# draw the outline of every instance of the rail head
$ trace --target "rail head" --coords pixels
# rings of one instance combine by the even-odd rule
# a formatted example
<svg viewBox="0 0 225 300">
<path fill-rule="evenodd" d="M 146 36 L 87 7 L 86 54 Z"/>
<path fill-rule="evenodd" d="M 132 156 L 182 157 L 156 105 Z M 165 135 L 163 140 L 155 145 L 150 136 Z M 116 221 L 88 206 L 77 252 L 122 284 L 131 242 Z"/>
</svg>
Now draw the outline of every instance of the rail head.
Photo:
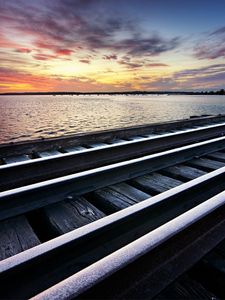
<svg viewBox="0 0 225 300">
<path fill-rule="evenodd" d="M 80 295 L 97 284 L 128 265 L 131 264 L 142 256 L 151 251 L 171 238 L 180 233 L 192 225 L 210 214 L 219 208 L 225 205 L 225 192 L 222 192 L 190 210 L 170 221 L 147 234 L 100 260 L 68 278 L 53 286 L 32 298 L 32 299 L 37 300 L 64 299 L 72 299 Z"/>
<path fill-rule="evenodd" d="M 220 178 L 224 178 L 225 174 L 225 167 L 223 167 L 197 178 L 150 198 L 112 214 L 76 229 L 44 243 L 1 261 L 0 262 L 0 273 L 9 272 L 15 268 L 22 266 L 24 263 L 28 264 L 42 256 L 55 251 L 65 246 L 80 240 L 99 231 L 100 232 L 110 227 L 116 226 L 115 224 L 123 222 L 131 217 L 138 216 L 140 213 L 167 202 L 171 199 L 179 197 L 186 193 L 191 193 L 193 190 L 202 185 L 207 186 L 211 181 L 216 182 Z"/>
<path fill-rule="evenodd" d="M 91 169 L 97 168 L 102 166 L 114 164 L 118 162 L 130 160 L 137 157 L 141 157 L 145 156 L 190 144 L 218 137 L 223 136 L 225 131 L 225 123 L 220 124 L 209 125 L 195 129 L 185 130 L 178 132 L 160 135 L 150 138 L 142 138 L 132 141 L 125 141 L 117 144 L 109 145 L 105 145 L 96 148 L 81 150 L 82 151 L 54 155 L 43 158 L 32 159 L 21 162 L 10 163 L 5 165 L 0 166 L 0 191 L 2 191 L 24 186 L 38 182 L 64 176 Z"/>
<path fill-rule="evenodd" d="M 162 163 L 165 167 L 175 164 L 173 163 L 183 162 L 197 155 L 201 155 L 225 148 L 225 137 L 221 137 L 209 140 L 157 153 L 101 167 L 49 180 L 2 192 L 0 192 L 0 201 L 1 205 L 0 210 L 0 218 L 1 220 L 53 203 L 64 200 L 69 196 L 75 197 L 108 185 L 137 177 L 162 168 Z"/>
<path fill-rule="evenodd" d="M 87 250 L 85 254 L 89 262 L 90 254 L 98 252 L 98 261 L 108 254 L 114 252 L 128 244 L 134 242 L 134 236 L 139 237 L 143 236 L 148 232 L 153 232 L 158 227 L 169 222 L 189 209 L 192 209 L 196 204 L 205 201 L 218 192 L 214 187 L 222 182 L 224 190 L 225 174 L 225 167 L 217 170 L 186 183 L 118 212 L 101 219 L 49 241 L 4 260 L 0 264 L 0 278 L 3 284 L 3 288 L 7 289 L 6 294 L 15 292 L 8 290 L 9 282 L 15 281 L 18 287 L 26 286 L 32 290 L 40 286 L 36 284 L 44 267 L 44 274 L 51 274 L 50 278 L 51 284 L 47 283 L 47 287 L 38 290 L 34 292 L 29 291 L 30 294 L 21 294 L 21 298 L 37 294 L 45 290 L 72 275 L 64 266 L 66 258 L 66 266 L 71 263 L 69 261 L 71 254 L 75 250 L 79 252 L 78 257 L 83 257 L 86 247 L 93 244 L 89 241 L 93 241 L 94 249 Z M 125 238 L 125 243 L 112 238 L 115 228 L 120 231 L 120 240 Z M 155 224 L 158 218 L 158 211 L 161 211 L 164 216 L 157 226 Z M 167 216 L 167 209 L 172 206 L 175 208 L 172 215 Z M 105 253 L 105 245 L 101 247 L 103 239 L 106 239 L 109 247 Z M 126 224 L 124 233 L 121 233 L 121 224 Z M 177 205 L 184 201 L 184 198 L 186 202 L 182 204 L 181 209 L 177 210 Z M 190 203 L 190 198 L 194 203 L 187 209 L 187 203 Z M 204 190 L 205 195 L 199 196 L 199 191 Z M 144 222 L 143 216 L 145 216 L 145 222 L 144 227 L 139 225 Z M 154 227 L 151 220 L 154 215 L 157 215 L 157 219 L 153 217 Z M 59 268 L 63 271 L 61 275 L 59 274 Z M 58 281 L 58 275 L 63 277 Z M 96 262 L 95 258 L 90 264 Z M 205 216 L 202 209 L 202 217 Z M 161 241 L 166 242 L 165 237 Z M 23 288 L 19 292 L 24 293 Z M 166 229 L 165 233 L 170 233 Z M 175 234 L 180 234 L 177 230 Z M 57 260 L 57 266 L 54 264 Z M 206 207 L 210 208 L 210 204 Z M 167 236 L 172 238 L 172 235 Z M 59 259 L 63 256 L 62 260 Z M 225 221 L 224 215 L 223 220 Z"/>
</svg>

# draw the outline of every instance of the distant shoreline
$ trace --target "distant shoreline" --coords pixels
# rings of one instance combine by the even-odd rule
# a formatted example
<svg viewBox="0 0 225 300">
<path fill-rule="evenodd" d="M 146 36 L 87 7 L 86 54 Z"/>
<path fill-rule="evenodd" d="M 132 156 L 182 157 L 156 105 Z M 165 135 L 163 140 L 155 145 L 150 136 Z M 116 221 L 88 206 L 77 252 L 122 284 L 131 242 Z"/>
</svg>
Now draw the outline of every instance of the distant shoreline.
<svg viewBox="0 0 225 300">
<path fill-rule="evenodd" d="M 225 95 L 225 90 L 223 89 L 222 89 L 218 91 L 207 91 L 195 92 L 175 91 L 134 91 L 114 92 L 71 92 L 73 91 L 67 92 L 25 92 L 19 93 L 15 92 L 5 93 L 0 93 L 0 96 L 11 95 L 167 95 L 217 95 Z"/>
</svg>

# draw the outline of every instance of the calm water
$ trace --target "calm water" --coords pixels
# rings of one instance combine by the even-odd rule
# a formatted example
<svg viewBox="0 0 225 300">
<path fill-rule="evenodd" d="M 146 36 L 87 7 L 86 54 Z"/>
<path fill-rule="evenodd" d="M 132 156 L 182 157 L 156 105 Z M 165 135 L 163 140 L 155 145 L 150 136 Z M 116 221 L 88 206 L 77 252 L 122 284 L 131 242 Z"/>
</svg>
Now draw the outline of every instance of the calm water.
<svg viewBox="0 0 225 300">
<path fill-rule="evenodd" d="M 135 125 L 146 124 L 165 121 L 186 118 L 192 115 L 211 114 L 225 114 L 225 96 L 188 96 L 147 95 L 143 96 L 0 96 L 0 143 L 20 141 L 43 137 L 47 138 L 83 132 L 130 126 Z"/>
</svg>

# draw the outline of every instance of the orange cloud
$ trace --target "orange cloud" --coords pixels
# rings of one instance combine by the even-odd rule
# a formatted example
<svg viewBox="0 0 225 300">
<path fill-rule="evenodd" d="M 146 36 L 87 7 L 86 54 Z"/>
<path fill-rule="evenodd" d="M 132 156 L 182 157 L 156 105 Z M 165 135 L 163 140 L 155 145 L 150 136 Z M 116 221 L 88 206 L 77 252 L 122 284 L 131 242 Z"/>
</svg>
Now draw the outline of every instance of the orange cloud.
<svg viewBox="0 0 225 300">
<path fill-rule="evenodd" d="M 95 92 L 100 91 L 106 91 L 127 90 L 127 84 L 121 83 L 116 84 L 118 85 L 103 83 L 99 83 L 86 77 L 63 78 L 55 77 L 50 77 L 42 75 L 34 75 L 13 70 L 9 70 L 4 68 L 0 68 L 0 93 L 15 92 L 37 92 L 44 91 L 42 92 L 61 91 L 76 91 L 78 92 L 91 91 Z"/>
<path fill-rule="evenodd" d="M 28 48 L 18 48 L 17 47 L 16 52 L 23 53 L 30 53 L 32 50 Z"/>
</svg>

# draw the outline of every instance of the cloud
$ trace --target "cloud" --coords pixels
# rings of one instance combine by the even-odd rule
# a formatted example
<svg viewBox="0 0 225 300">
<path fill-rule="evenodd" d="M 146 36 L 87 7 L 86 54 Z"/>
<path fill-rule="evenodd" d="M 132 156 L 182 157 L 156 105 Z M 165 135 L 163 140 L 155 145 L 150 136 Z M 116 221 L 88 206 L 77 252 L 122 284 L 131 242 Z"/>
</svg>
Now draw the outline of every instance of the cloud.
<svg viewBox="0 0 225 300">
<path fill-rule="evenodd" d="M 16 48 L 16 49 L 20 47 L 20 45 L 16 42 L 10 39 L 6 36 L 5 36 L 3 32 L 0 32 L 0 47 L 3 48 Z M 1 25 L 1 20 L 0 23 Z"/>
<path fill-rule="evenodd" d="M 81 63 L 90 64 L 90 60 L 86 59 L 81 59 L 79 60 Z"/>
<path fill-rule="evenodd" d="M 225 26 L 223 27 L 222 27 L 212 32 L 211 35 L 216 35 L 225 34 Z"/>
<path fill-rule="evenodd" d="M 225 64 L 216 64 L 212 65 L 204 67 L 192 69 L 183 70 L 175 73 L 175 77 L 178 78 L 186 78 L 190 77 L 193 78 L 193 76 L 206 76 L 218 74 L 225 72 Z"/>
<path fill-rule="evenodd" d="M 199 59 L 205 59 L 212 60 L 220 58 L 225 58 L 225 27 L 222 27 L 212 32 L 206 34 L 204 40 L 200 41 L 194 50 L 195 57 Z"/>
<path fill-rule="evenodd" d="M 59 1 L 61 0 L 52 1 L 46 0 L 43 5 L 42 1 L 28 3 L 24 0 L 17 1 L 13 0 L 0 4 L 0 24 L 1 28 L 10 28 L 10 32 L 14 31 L 16 35 L 25 36 L 30 42 L 35 47 L 44 54 L 49 54 L 45 51 L 50 51 L 57 55 L 66 56 L 70 56 L 76 51 L 84 50 L 91 51 L 102 51 L 109 50 L 116 53 L 120 52 L 132 56 L 155 56 L 160 54 L 177 48 L 180 43 L 179 37 L 170 38 L 166 38 L 154 33 L 144 37 L 137 21 L 117 15 L 115 18 L 113 11 L 108 11 L 102 12 L 103 7 L 107 8 L 107 5 L 99 6 L 100 1 Z M 110 57 L 106 54 L 105 59 Z M 4 34 L 7 35 L 7 29 Z M 111 59 L 115 59 L 114 55 Z"/>
<path fill-rule="evenodd" d="M 37 54 L 33 55 L 33 58 L 37 60 L 46 61 L 52 59 L 57 59 L 57 56 L 56 55 L 42 54 L 38 53 L 40 54 Z"/>
<path fill-rule="evenodd" d="M 105 55 L 104 54 L 103 59 L 108 60 L 117 60 L 117 55 L 116 54 L 113 54 L 109 55 Z"/>
<path fill-rule="evenodd" d="M 15 52 L 22 53 L 30 53 L 32 50 L 28 48 L 19 48 L 15 50 L 17 51 Z"/>
<path fill-rule="evenodd" d="M 167 67 L 170 65 L 163 63 L 148 63 L 147 66 L 150 67 L 154 68 L 161 67 Z"/>
<path fill-rule="evenodd" d="M 176 72 L 170 75 L 169 75 L 154 79 L 144 77 L 139 86 L 143 89 L 168 90 L 200 90 L 219 89 L 224 88 L 225 68 L 225 64 L 216 64 L 209 66 L 200 68 L 192 69 L 188 69 Z"/>
<path fill-rule="evenodd" d="M 58 49 L 54 52 L 58 55 L 67 56 L 70 56 L 74 51 L 70 49 Z"/>
<path fill-rule="evenodd" d="M 151 67 L 149 68 L 167 67 L 168 65 L 163 63 L 151 62 L 150 63 L 148 59 L 133 59 L 132 56 L 123 56 L 118 62 L 119 64 L 124 65 L 129 69 L 135 69 L 143 67 L 147 68 Z"/>
<path fill-rule="evenodd" d="M 46 91 L 75 91 L 79 92 L 88 91 L 112 91 L 117 89 L 126 89 L 127 85 L 123 83 L 118 83 L 116 88 L 113 84 L 99 83 L 94 80 L 84 76 L 80 77 L 71 77 L 67 78 L 65 77 L 49 76 L 47 77 L 43 75 L 35 75 L 25 72 L 21 72 L 13 69 L 9 69 L 0 67 L 0 93 L 9 92 L 13 92 Z"/>
<path fill-rule="evenodd" d="M 136 69 L 144 66 L 144 64 L 139 62 L 132 62 L 129 60 L 122 59 L 118 61 L 119 64 L 124 65 L 128 68 L 131 69 Z"/>
<path fill-rule="evenodd" d="M 207 43 L 197 47 L 195 50 L 195 56 L 199 59 L 207 59 L 211 60 L 219 58 L 225 58 L 225 46 L 222 46 L 218 44 L 216 45 L 213 43 L 209 43 L 211 42 Z"/>
<path fill-rule="evenodd" d="M 172 50 L 178 47 L 179 43 L 179 38 L 175 38 L 167 40 L 161 37 L 155 35 L 155 36 L 147 38 L 135 37 L 131 39 L 126 39 L 122 41 L 116 45 L 114 45 L 114 48 L 120 50 L 125 50 L 125 51 L 128 55 L 135 56 L 144 55 L 151 56 L 155 56 L 167 51 Z"/>
</svg>

